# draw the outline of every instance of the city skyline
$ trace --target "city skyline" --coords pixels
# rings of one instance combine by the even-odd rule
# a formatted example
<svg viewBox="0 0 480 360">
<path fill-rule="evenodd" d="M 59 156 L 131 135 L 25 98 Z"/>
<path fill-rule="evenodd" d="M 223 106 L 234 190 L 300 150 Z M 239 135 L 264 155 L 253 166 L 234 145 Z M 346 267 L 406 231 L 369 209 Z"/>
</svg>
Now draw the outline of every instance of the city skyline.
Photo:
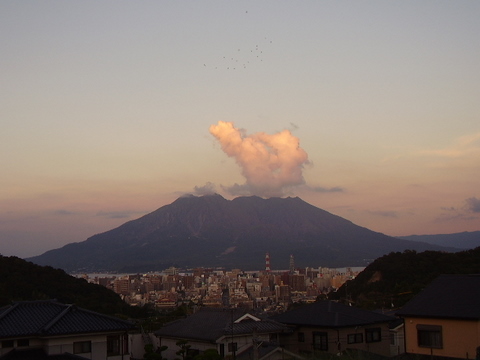
<svg viewBox="0 0 480 360">
<path fill-rule="evenodd" d="M 221 121 L 232 125 L 244 139 L 261 134 L 291 134 L 305 154 L 299 152 L 296 177 L 285 182 L 274 175 L 265 186 L 279 190 L 265 196 L 298 196 L 309 203 L 365 227 L 392 236 L 479 231 L 480 201 L 477 182 L 480 177 L 480 70 L 480 47 L 478 43 L 480 3 L 463 1 L 397 1 L 327 2 L 249 1 L 230 3 L 209 0 L 200 2 L 113 2 L 9 1 L 0 3 L 0 43 L 2 47 L 0 97 L 1 130 L 0 254 L 28 257 L 107 231 L 168 204 L 183 195 L 216 192 L 229 199 L 258 191 L 251 187 L 245 161 L 227 153 L 210 129 Z"/>
</svg>

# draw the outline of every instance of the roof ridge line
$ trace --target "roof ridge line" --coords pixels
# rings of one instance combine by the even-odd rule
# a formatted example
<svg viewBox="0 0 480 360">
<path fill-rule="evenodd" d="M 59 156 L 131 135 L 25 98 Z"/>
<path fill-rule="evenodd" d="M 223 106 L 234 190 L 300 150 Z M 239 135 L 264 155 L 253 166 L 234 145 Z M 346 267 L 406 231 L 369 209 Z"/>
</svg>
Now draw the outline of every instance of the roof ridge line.
<svg viewBox="0 0 480 360">
<path fill-rule="evenodd" d="M 75 306 L 72 304 L 68 305 L 66 305 L 66 308 L 62 311 L 53 319 L 48 323 L 41 329 L 41 332 L 46 332 L 57 322 L 67 313 Z"/>
<path fill-rule="evenodd" d="M 6 310 L 2 313 L 0 315 L 0 319 L 4 318 L 7 315 L 11 312 L 14 311 L 12 310 L 19 306 L 19 304 L 20 303 L 16 302 L 12 305 Z"/>
</svg>

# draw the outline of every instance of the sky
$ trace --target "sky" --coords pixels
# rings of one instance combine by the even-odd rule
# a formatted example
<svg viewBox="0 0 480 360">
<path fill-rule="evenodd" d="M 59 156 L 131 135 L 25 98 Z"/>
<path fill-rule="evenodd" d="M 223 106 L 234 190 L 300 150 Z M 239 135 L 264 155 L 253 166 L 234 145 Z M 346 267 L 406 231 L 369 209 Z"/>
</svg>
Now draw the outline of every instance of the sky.
<svg viewBox="0 0 480 360">
<path fill-rule="evenodd" d="M 297 196 L 311 204 L 370 229 L 392 236 L 451 233 L 480 230 L 480 1 L 382 1 L 212 1 L 100 1 L 85 0 L 63 1 L 3 0 L 0 9 L 0 254 L 25 258 L 107 231 L 170 203 L 182 195 L 216 192 L 229 199 L 242 195 L 275 196 Z"/>
</svg>

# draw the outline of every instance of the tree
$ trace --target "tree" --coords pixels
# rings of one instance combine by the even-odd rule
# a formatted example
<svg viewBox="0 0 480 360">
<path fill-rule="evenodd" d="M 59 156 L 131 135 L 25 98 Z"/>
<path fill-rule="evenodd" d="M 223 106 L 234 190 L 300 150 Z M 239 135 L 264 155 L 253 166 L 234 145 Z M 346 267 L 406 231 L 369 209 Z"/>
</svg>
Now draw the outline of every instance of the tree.
<svg viewBox="0 0 480 360">
<path fill-rule="evenodd" d="M 165 346 L 162 346 L 155 350 L 153 344 L 146 344 L 144 348 L 145 352 L 143 358 L 146 360 L 166 360 L 166 358 L 163 358 L 161 353 L 167 349 L 169 347 Z"/>
<path fill-rule="evenodd" d="M 222 358 L 221 356 L 216 349 L 207 349 L 201 354 L 197 355 L 194 359 L 195 360 L 221 360 Z"/>
<path fill-rule="evenodd" d="M 188 344 L 188 341 L 183 339 L 184 340 L 178 340 L 176 343 L 176 345 L 180 348 L 176 353 L 177 355 L 181 356 L 181 359 L 184 360 L 190 360 L 191 358 L 189 351 L 191 347 L 192 346 Z"/>
</svg>

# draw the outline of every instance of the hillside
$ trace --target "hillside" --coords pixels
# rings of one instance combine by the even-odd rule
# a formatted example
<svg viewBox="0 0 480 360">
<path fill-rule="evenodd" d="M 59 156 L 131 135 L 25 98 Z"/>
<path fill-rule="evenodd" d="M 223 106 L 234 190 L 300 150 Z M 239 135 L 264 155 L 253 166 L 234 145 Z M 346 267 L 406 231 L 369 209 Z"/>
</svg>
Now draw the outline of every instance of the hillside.
<svg viewBox="0 0 480 360">
<path fill-rule="evenodd" d="M 480 246 L 474 249 L 455 253 L 449 253 L 434 251 L 427 251 L 420 253 L 413 251 L 396 252 L 380 257 L 368 266 L 353 280 L 347 282 L 335 293 L 329 294 L 329 298 L 350 302 L 359 307 L 372 309 L 385 308 L 396 308 L 400 307 L 417 294 L 434 279 L 442 274 L 471 274 L 480 273 Z"/>
<path fill-rule="evenodd" d="M 449 234 L 427 235 L 414 235 L 397 237 L 397 238 L 407 240 L 415 241 L 419 241 L 431 244 L 442 246 L 453 247 L 461 249 L 472 249 L 480 246 L 480 231 L 475 231 L 473 232 L 465 232 Z"/>
<path fill-rule="evenodd" d="M 62 270 L 56 269 L 46 266 L 40 266 L 15 257 L 5 257 L 0 255 L 0 307 L 11 304 L 12 301 L 19 301 L 49 299 L 55 299 L 63 303 L 70 304 L 75 304 L 83 308 L 110 315 L 117 314 L 132 315 L 135 310 L 121 300 L 117 294 L 110 290 L 102 286 L 89 283 L 83 279 L 76 278 L 67 274 Z"/>
<path fill-rule="evenodd" d="M 265 267 L 265 253 L 270 252 L 272 269 L 288 269 L 290 253 L 294 255 L 297 266 L 322 266 L 333 267 L 366 265 L 366 259 L 374 259 L 393 251 L 402 251 L 406 249 L 455 251 L 452 249 L 429 244 L 398 239 L 358 226 L 345 219 L 313 206 L 298 198 L 274 198 L 264 199 L 254 196 L 236 198 L 230 201 L 216 194 L 201 197 L 185 196 L 151 213 L 104 233 L 95 235 L 80 243 L 73 243 L 28 259 L 40 265 L 48 265 L 72 272 L 114 271 L 131 272 L 162 270 L 172 266 L 190 268 L 202 266 L 213 267 L 240 268 L 247 270 L 259 270 Z"/>
</svg>

